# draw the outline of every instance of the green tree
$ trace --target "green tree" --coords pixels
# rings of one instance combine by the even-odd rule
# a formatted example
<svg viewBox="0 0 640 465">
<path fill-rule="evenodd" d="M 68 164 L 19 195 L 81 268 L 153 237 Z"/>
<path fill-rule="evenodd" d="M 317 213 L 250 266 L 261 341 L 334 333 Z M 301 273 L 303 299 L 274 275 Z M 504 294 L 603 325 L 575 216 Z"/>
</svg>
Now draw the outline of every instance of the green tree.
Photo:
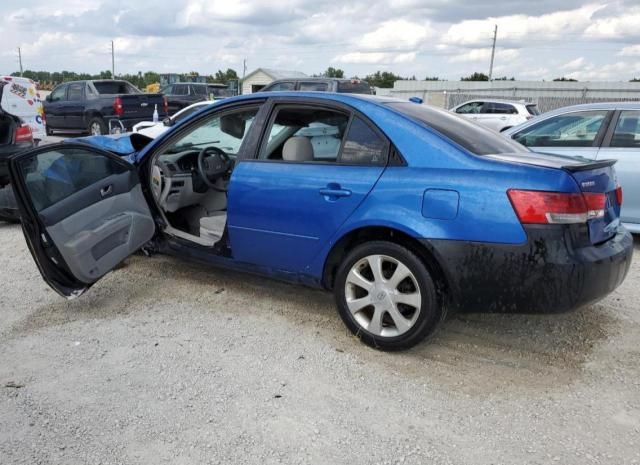
<svg viewBox="0 0 640 465">
<path fill-rule="evenodd" d="M 578 82 L 578 80 L 571 78 L 567 78 L 563 76 L 563 77 L 553 79 L 553 81 L 560 82 Z"/>
<path fill-rule="evenodd" d="M 635 78 L 635 77 L 628 82 L 640 82 L 640 78 Z"/>
<path fill-rule="evenodd" d="M 426 81 L 440 81 L 440 78 L 435 76 L 432 77 L 428 76 L 423 79 Z"/>
<path fill-rule="evenodd" d="M 463 77 L 459 80 L 464 81 L 489 81 L 489 77 L 485 73 L 475 72 L 469 76 L 465 77 Z"/>
<path fill-rule="evenodd" d="M 371 85 L 376 87 L 385 88 L 392 88 L 395 81 L 400 80 L 404 80 L 406 79 L 391 72 L 383 71 L 378 71 L 374 73 L 366 76 L 365 79 Z"/>
<path fill-rule="evenodd" d="M 214 82 L 226 84 L 229 80 L 239 79 L 236 71 L 230 68 L 229 67 L 226 71 L 218 70 L 212 77 L 211 81 Z"/>
<path fill-rule="evenodd" d="M 330 78 L 344 78 L 344 71 L 341 69 L 334 68 L 332 67 L 328 67 L 326 71 L 325 70 L 322 76 Z"/>
</svg>

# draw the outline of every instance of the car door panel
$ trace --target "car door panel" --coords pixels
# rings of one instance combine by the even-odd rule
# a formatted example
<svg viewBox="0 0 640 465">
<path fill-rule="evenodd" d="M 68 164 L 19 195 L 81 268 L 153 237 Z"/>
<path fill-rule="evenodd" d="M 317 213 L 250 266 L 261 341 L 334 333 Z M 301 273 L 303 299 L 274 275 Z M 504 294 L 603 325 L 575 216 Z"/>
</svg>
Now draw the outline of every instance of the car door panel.
<svg viewBox="0 0 640 465">
<path fill-rule="evenodd" d="M 610 127 L 602 147 L 598 154 L 598 159 L 613 159 L 617 160 L 615 168 L 619 183 L 623 190 L 624 199 L 621 211 L 621 222 L 626 223 L 633 223 L 635 227 L 640 227 L 640 184 L 638 180 L 640 176 L 640 110 L 623 110 L 617 112 L 611 121 Z"/>
<path fill-rule="evenodd" d="M 58 292 L 67 296 L 83 291 L 151 239 L 155 232 L 155 223 L 145 199 L 135 167 L 106 152 L 77 144 L 60 144 L 43 148 L 13 157 L 10 162 L 12 181 L 24 221 L 29 225 L 24 231 L 28 242 L 37 246 L 30 248 L 46 281 Z M 51 278 L 55 274 L 63 274 L 63 285 L 57 285 L 61 280 Z"/>
<path fill-rule="evenodd" d="M 293 272 L 303 270 L 312 260 L 326 242 L 357 208 L 371 190 L 384 170 L 384 166 L 354 166 L 252 161 L 243 161 L 235 168 L 230 185 L 228 213 L 228 227 L 234 258 L 239 261 Z"/>
</svg>

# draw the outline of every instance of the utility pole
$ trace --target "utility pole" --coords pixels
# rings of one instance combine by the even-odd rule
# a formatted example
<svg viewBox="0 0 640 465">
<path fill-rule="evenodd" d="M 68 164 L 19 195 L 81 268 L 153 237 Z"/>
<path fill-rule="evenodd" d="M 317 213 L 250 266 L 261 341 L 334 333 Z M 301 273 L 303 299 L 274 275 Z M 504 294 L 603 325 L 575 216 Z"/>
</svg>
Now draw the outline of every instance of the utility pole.
<svg viewBox="0 0 640 465">
<path fill-rule="evenodd" d="M 115 61 L 114 46 L 114 42 L 112 39 L 111 44 L 111 49 L 112 67 L 112 79 L 115 79 Z"/>
<path fill-rule="evenodd" d="M 494 63 L 496 44 L 497 39 L 498 25 L 495 25 L 493 40 L 491 58 L 489 74 L 489 81 L 493 80 L 492 79 Z"/>
<path fill-rule="evenodd" d="M 21 49 L 19 46 L 17 50 L 18 52 L 18 59 L 19 63 L 20 75 L 22 78 L 23 74 L 23 68 L 21 54 Z"/>
</svg>

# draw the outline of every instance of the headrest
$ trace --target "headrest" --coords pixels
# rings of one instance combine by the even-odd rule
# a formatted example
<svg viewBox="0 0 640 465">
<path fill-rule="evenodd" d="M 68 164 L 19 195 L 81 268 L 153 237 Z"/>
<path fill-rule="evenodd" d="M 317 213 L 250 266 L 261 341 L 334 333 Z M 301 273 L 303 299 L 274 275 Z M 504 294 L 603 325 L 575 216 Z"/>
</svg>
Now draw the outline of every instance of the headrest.
<svg viewBox="0 0 640 465">
<path fill-rule="evenodd" d="M 284 145 L 282 156 L 284 161 L 313 161 L 314 157 L 313 147 L 310 141 L 307 137 L 302 137 L 298 136 L 289 138 Z"/>
</svg>

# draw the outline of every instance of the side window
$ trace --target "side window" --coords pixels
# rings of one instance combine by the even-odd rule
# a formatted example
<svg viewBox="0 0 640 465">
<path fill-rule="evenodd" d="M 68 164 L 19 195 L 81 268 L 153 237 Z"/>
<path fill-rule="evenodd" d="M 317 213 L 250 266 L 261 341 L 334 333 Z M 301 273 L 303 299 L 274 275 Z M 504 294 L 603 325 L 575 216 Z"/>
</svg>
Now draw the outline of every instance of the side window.
<svg viewBox="0 0 640 465">
<path fill-rule="evenodd" d="M 262 148 L 259 158 L 269 160 L 280 160 L 296 162 L 337 162 L 343 138 L 349 121 L 349 114 L 321 108 L 288 106 L 277 108 L 267 133 L 268 137 L 266 143 Z"/>
<path fill-rule="evenodd" d="M 72 83 L 74 84 L 69 84 L 68 89 L 67 96 L 67 100 L 72 101 L 79 101 L 83 99 L 83 92 L 84 84 L 78 83 Z"/>
<path fill-rule="evenodd" d="M 328 89 L 328 84 L 325 82 L 300 82 L 299 87 L 299 91 L 321 91 L 326 92 Z"/>
<path fill-rule="evenodd" d="M 481 112 L 482 107 L 484 103 L 482 102 L 470 102 L 456 109 L 456 113 L 461 114 L 477 114 Z"/>
<path fill-rule="evenodd" d="M 380 136 L 366 123 L 358 117 L 354 117 L 349 129 L 340 159 L 340 162 L 346 164 L 381 165 L 386 165 L 388 153 L 388 143 Z"/>
<path fill-rule="evenodd" d="M 173 95 L 181 95 L 179 96 L 189 95 L 189 86 L 185 85 L 174 85 L 173 88 Z"/>
<path fill-rule="evenodd" d="M 610 145 L 611 147 L 626 148 L 640 148 L 640 111 L 622 111 L 616 126 Z"/>
<path fill-rule="evenodd" d="M 202 85 L 192 85 L 191 88 L 191 94 L 201 96 L 207 96 L 207 90 L 206 86 Z"/>
<path fill-rule="evenodd" d="M 55 89 L 54 90 L 51 94 L 50 101 L 53 102 L 61 101 L 65 99 L 65 96 L 67 87 L 65 84 L 64 86 L 60 86 Z"/>
<path fill-rule="evenodd" d="M 283 82 L 275 84 L 269 88 L 269 91 L 291 91 L 295 90 L 295 83 L 293 82 Z"/>
<path fill-rule="evenodd" d="M 248 133 L 250 128 L 259 109 L 257 106 L 251 108 L 216 114 L 208 118 L 186 134 L 177 139 L 163 154 L 170 155 L 186 152 L 191 152 L 196 154 L 206 147 L 217 147 L 233 158 L 238 154 L 242 143 Z"/>
<path fill-rule="evenodd" d="M 607 110 L 593 111 L 577 112 L 551 117 L 514 134 L 513 139 L 528 147 L 589 147 L 593 145 L 607 115 Z"/>
<path fill-rule="evenodd" d="M 482 113 L 493 114 L 517 114 L 517 111 L 513 105 L 503 103 L 495 102 L 487 102 L 484 106 Z"/>
<path fill-rule="evenodd" d="M 35 208 L 39 212 L 76 193 L 110 176 L 124 173 L 129 170 L 124 162 L 120 162 L 108 157 L 89 150 L 76 148 L 62 148 L 55 150 L 39 153 L 20 161 L 20 166 L 25 178 L 27 188 Z"/>
</svg>

